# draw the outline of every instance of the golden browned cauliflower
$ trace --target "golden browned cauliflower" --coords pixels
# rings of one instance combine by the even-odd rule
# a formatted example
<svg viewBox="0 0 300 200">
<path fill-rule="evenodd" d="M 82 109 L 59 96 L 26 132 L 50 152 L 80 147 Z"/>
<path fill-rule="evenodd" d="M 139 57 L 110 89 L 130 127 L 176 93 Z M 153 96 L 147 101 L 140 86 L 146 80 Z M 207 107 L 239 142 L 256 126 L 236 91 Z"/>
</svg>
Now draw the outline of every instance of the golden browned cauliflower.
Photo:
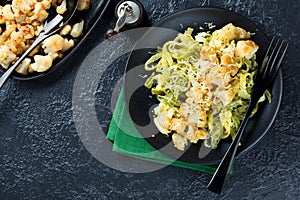
<svg viewBox="0 0 300 200">
<path fill-rule="evenodd" d="M 77 9 L 81 11 L 82 10 L 88 10 L 90 7 L 90 0 L 79 0 L 78 3 L 78 8 Z"/>
<path fill-rule="evenodd" d="M 67 10 L 67 4 L 68 0 L 13 0 L 11 1 L 7 1 L 6 5 L 0 7 L 0 66 L 6 69 L 12 64 L 17 61 L 20 56 L 28 49 L 35 39 L 44 29 L 44 23 L 49 14 L 47 9 L 56 9 L 57 14 L 64 14 Z M 17 72 L 21 74 L 26 75 L 35 71 L 39 72 L 43 72 L 49 69 L 55 59 L 63 57 L 63 53 L 67 51 L 74 46 L 74 40 L 70 36 L 74 38 L 82 35 L 84 22 L 83 19 L 81 22 L 76 24 L 72 27 L 71 25 L 65 25 L 59 33 L 48 38 L 41 44 L 31 51 L 28 56 L 16 69 Z M 89 9 L 90 4 L 90 0 L 80 0 L 78 10 L 84 10 Z M 68 39 L 62 37 L 62 36 L 70 38 Z"/>
</svg>

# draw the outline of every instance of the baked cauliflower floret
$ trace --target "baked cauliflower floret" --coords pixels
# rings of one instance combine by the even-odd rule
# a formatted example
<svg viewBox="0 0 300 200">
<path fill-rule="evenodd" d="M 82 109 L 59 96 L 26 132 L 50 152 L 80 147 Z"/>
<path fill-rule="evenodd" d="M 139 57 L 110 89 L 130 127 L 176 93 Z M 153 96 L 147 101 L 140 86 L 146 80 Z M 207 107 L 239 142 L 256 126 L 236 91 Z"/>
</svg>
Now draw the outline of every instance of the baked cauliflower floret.
<svg viewBox="0 0 300 200">
<path fill-rule="evenodd" d="M 187 122 L 183 119 L 185 118 L 172 118 L 170 128 L 171 130 L 177 132 L 175 133 L 184 134 L 186 133 L 186 128 Z"/>
<path fill-rule="evenodd" d="M 174 146 L 178 149 L 182 151 L 184 150 L 188 143 L 186 138 L 178 134 L 174 133 L 172 136 L 172 140 L 174 144 Z"/>
<path fill-rule="evenodd" d="M 11 38 L 11 40 L 18 42 L 22 42 L 24 37 L 23 33 L 19 31 L 13 31 L 10 36 Z"/>
<path fill-rule="evenodd" d="M 63 47 L 61 51 L 61 52 L 65 52 L 69 50 L 70 48 L 74 46 L 74 40 L 72 39 L 68 40 L 66 37 L 64 40 Z"/>
<path fill-rule="evenodd" d="M 207 138 L 208 136 L 208 134 L 206 130 L 202 128 L 200 129 L 199 129 L 196 127 L 192 125 L 189 125 L 187 129 L 186 136 L 186 138 L 192 142 L 193 143 L 198 143 L 196 142 L 200 139 L 203 140 Z"/>
<path fill-rule="evenodd" d="M 22 62 L 16 69 L 17 72 L 21 74 L 26 75 L 28 74 L 28 68 L 31 62 L 32 61 L 28 58 L 25 58 Z"/>
<path fill-rule="evenodd" d="M 90 7 L 90 0 L 79 0 L 78 3 L 78 7 L 77 8 L 79 11 L 84 10 L 88 10 Z"/>
<path fill-rule="evenodd" d="M 14 13 L 19 12 L 26 14 L 30 12 L 33 9 L 36 2 L 35 0 L 13 0 L 12 3 L 12 8 L 14 12 Z"/>
<path fill-rule="evenodd" d="M 232 23 L 230 23 L 220 29 L 215 31 L 212 35 L 212 37 L 210 41 L 210 46 L 213 46 L 218 49 L 222 48 L 227 45 L 233 40 L 237 40 L 246 39 L 250 38 L 251 34 L 243 29 L 239 27 L 234 26 Z"/>
<path fill-rule="evenodd" d="M 219 91 L 218 89 L 215 93 L 215 96 L 221 101 L 224 106 L 226 106 L 232 101 L 234 97 L 234 93 L 233 93 L 232 89 L 226 89 L 228 90 L 221 89 Z"/>
<path fill-rule="evenodd" d="M 0 64 L 1 64 L 3 68 L 7 69 L 8 67 L 11 63 L 12 62 L 16 60 L 17 56 L 12 52 L 11 51 L 9 47 L 5 45 L 1 45 L 0 48 Z"/>
<path fill-rule="evenodd" d="M 35 5 L 33 12 L 32 10 L 32 15 L 29 15 L 31 16 L 26 18 L 27 23 L 30 23 L 37 20 L 37 21 L 42 22 L 44 22 L 47 17 L 48 17 L 48 13 L 44 7 L 44 6 L 41 2 L 37 2 Z"/>
<path fill-rule="evenodd" d="M 227 24 L 227 25 L 220 29 L 215 31 L 213 35 L 212 40 L 218 40 L 227 41 L 236 40 L 247 39 L 251 37 L 250 33 L 243 29 L 239 27 L 234 26 L 232 23 Z"/>
<path fill-rule="evenodd" d="M 48 54 L 50 52 L 57 52 L 63 49 L 64 45 L 64 38 L 61 36 L 57 34 L 56 34 L 52 36 L 51 36 L 45 40 L 44 41 L 42 47 L 43 48 L 45 53 Z"/>
<path fill-rule="evenodd" d="M 259 47 L 251 40 L 247 40 L 245 41 L 238 41 L 237 44 L 235 51 L 235 55 L 238 57 L 244 57 L 248 59 L 252 58 L 253 56 L 257 51 Z"/>
<path fill-rule="evenodd" d="M 53 60 L 54 60 L 60 56 L 60 53 L 55 52 L 51 52 L 48 54 L 52 59 Z"/>
<path fill-rule="evenodd" d="M 66 10 L 67 12 L 67 5 L 66 0 L 63 0 L 60 5 L 56 8 L 56 12 L 59 14 L 61 14 L 61 15 L 65 13 Z"/>
<path fill-rule="evenodd" d="M 76 38 L 80 36 L 82 34 L 84 25 L 84 21 L 83 20 L 80 22 L 75 24 L 72 29 L 70 34 L 71 34 L 72 37 Z"/>
<path fill-rule="evenodd" d="M 170 133 L 171 131 L 170 129 L 172 117 L 174 114 L 174 109 L 164 104 L 160 103 L 154 110 L 154 114 L 158 115 L 154 118 L 154 122 L 161 133 L 166 134 Z"/>
<path fill-rule="evenodd" d="M 2 12 L 4 17 L 8 20 L 14 20 L 14 13 L 12 12 L 12 8 L 10 4 L 8 4 L 4 6 Z"/>
<path fill-rule="evenodd" d="M 71 26 L 67 24 L 68 25 L 66 25 L 61 29 L 60 34 L 61 35 L 66 35 L 70 33 L 72 29 L 72 27 Z"/>
<path fill-rule="evenodd" d="M 9 24 L 7 25 L 6 26 L 6 30 L 1 34 L 0 39 L 0 45 L 5 43 L 8 39 L 10 36 L 12 32 L 16 30 L 16 25 L 14 24 Z"/>
<path fill-rule="evenodd" d="M 47 9 L 48 9 L 52 6 L 51 5 L 52 0 L 44 0 L 40 3 L 42 3 L 44 8 Z"/>
<path fill-rule="evenodd" d="M 6 20 L 4 16 L 3 15 L 3 6 L 0 6 L 0 24 L 5 24 Z"/>
<path fill-rule="evenodd" d="M 30 65 L 31 70 L 38 72 L 44 72 L 48 70 L 52 65 L 53 60 L 51 56 L 49 55 L 44 56 L 40 55 L 36 55 L 35 54 L 34 59 L 35 62 Z"/>
<path fill-rule="evenodd" d="M 18 27 L 19 31 L 23 33 L 24 37 L 24 39 L 30 39 L 34 37 L 35 35 L 34 27 L 32 25 L 26 24 L 28 25 L 20 26 Z"/>
<path fill-rule="evenodd" d="M 35 36 L 38 36 L 44 29 L 44 25 L 42 24 L 37 26 L 36 25 L 36 29 L 34 33 L 35 33 Z"/>
<path fill-rule="evenodd" d="M 17 23 L 22 24 L 26 24 L 25 19 L 26 21 L 26 14 L 24 14 L 20 12 L 14 12 L 14 18 Z"/>
<path fill-rule="evenodd" d="M 25 43 L 21 41 L 11 40 L 12 41 L 7 41 L 5 44 L 9 47 L 11 52 L 17 55 L 21 55 L 26 49 L 26 47 Z M 12 35 L 14 33 L 13 31 Z"/>
</svg>

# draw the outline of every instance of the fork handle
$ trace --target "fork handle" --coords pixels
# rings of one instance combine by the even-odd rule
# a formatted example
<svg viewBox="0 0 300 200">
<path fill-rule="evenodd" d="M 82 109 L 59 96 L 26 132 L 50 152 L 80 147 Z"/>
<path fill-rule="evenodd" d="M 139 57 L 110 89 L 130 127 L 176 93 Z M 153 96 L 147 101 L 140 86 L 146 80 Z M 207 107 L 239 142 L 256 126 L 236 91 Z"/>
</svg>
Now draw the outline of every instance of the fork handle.
<svg viewBox="0 0 300 200">
<path fill-rule="evenodd" d="M 252 101 L 249 105 L 246 113 L 244 119 L 241 124 L 234 139 L 223 158 L 220 163 L 213 176 L 209 184 L 208 183 L 208 188 L 209 190 L 218 194 L 222 194 L 229 172 L 237 150 L 237 148 L 243 132 L 250 117 L 252 111 L 256 104 Z"/>
</svg>

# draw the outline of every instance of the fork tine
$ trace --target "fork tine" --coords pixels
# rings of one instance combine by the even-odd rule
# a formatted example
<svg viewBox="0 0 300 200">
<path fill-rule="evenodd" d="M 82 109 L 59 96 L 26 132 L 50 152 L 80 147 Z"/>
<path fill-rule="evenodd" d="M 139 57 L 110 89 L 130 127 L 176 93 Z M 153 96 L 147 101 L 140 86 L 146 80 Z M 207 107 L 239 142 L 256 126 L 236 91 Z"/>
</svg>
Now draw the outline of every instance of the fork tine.
<svg viewBox="0 0 300 200">
<path fill-rule="evenodd" d="M 272 37 L 272 39 L 269 45 L 263 61 L 263 63 L 260 69 L 260 73 L 264 73 L 263 72 L 269 59 L 269 53 L 271 49 L 271 47 L 272 47 L 275 40 L 275 37 Z"/>
<path fill-rule="evenodd" d="M 275 37 L 272 37 L 272 39 L 269 45 L 265 56 L 261 66 L 258 72 L 255 77 L 256 82 L 261 82 L 263 81 L 266 86 L 269 87 L 273 82 L 273 81 L 277 74 L 283 59 L 288 47 L 288 42 L 279 38 Z"/>
<path fill-rule="evenodd" d="M 277 60 L 277 61 L 274 60 L 272 64 L 272 65 L 276 65 L 274 71 L 273 69 L 273 73 L 272 71 L 270 75 L 271 80 L 275 78 L 280 67 L 282 61 L 285 55 L 288 48 L 288 42 L 287 42 L 283 40 L 281 43 L 280 48 L 278 51 L 277 55 L 278 55 L 280 51 L 280 56 Z"/>
<path fill-rule="evenodd" d="M 264 78 L 267 76 L 269 76 L 272 71 L 273 67 L 277 57 L 280 50 L 281 46 L 278 47 L 279 43 L 280 43 L 280 39 L 278 38 L 273 37 L 273 43 L 276 40 L 275 46 L 273 47 L 272 48 L 273 44 L 271 43 L 269 47 L 273 49 L 272 50 L 270 57 L 267 53 L 268 59 L 268 60 L 265 67 L 263 75 L 263 79 Z M 272 61 L 272 65 L 271 63 Z"/>
<path fill-rule="evenodd" d="M 278 38 L 275 46 L 269 60 L 268 70 L 268 74 L 265 74 L 269 76 L 271 74 L 275 64 L 277 62 L 277 58 L 282 47 L 283 41 L 282 42 L 280 38 Z"/>
</svg>

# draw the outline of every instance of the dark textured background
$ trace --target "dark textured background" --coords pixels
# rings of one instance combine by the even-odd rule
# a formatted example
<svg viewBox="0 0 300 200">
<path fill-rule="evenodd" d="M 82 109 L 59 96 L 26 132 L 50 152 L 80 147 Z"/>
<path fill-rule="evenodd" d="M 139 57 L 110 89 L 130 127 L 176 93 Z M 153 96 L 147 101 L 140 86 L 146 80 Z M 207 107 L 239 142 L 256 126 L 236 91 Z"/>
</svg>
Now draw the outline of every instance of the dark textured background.
<svg viewBox="0 0 300 200">
<path fill-rule="evenodd" d="M 291 43 L 283 64 L 284 90 L 283 99 L 278 116 L 272 129 L 257 146 L 236 161 L 234 174 L 230 177 L 224 194 L 220 196 L 213 194 L 206 190 L 206 186 L 212 175 L 170 166 L 154 172 L 141 174 L 124 173 L 110 168 L 97 161 L 84 147 L 75 129 L 72 117 L 72 86 L 80 63 L 93 45 L 103 41 L 103 36 L 107 29 L 114 26 L 114 18 L 113 11 L 116 0 L 112 2 L 104 16 L 70 63 L 70 67 L 64 73 L 58 72 L 52 79 L 36 82 L 25 82 L 13 80 L 8 81 L 0 93 L 0 199 L 149 199 L 286 199 L 297 199 L 300 195 L 300 160 L 299 156 L 300 148 L 299 120 L 300 116 L 299 104 L 300 92 L 299 88 L 300 72 L 300 37 L 299 33 L 300 5 L 299 0 L 270 0 L 252 1 L 230 0 L 172 0 L 168 1 L 154 0 L 141 0 L 148 14 L 150 25 L 165 15 L 187 8 L 201 6 L 211 6 L 225 8 L 241 14 L 249 18 L 262 28 L 268 36 L 278 35 L 286 39 Z M 124 69 L 126 58 L 120 58 L 115 65 L 115 69 L 109 70 L 101 83 L 104 90 L 100 92 L 97 109 L 103 117 L 100 122 L 106 130 L 111 114 L 108 103 L 111 93 L 110 86 L 116 79 L 120 77 Z"/>
</svg>

